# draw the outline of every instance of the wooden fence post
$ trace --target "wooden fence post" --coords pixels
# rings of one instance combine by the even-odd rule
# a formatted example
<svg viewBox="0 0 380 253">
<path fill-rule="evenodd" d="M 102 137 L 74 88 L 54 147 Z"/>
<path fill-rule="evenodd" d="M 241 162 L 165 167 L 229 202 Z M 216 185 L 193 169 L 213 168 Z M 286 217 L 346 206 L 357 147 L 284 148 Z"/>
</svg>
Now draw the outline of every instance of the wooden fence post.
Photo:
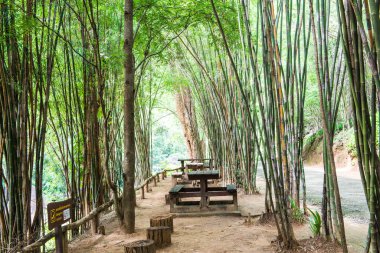
<svg viewBox="0 0 380 253">
<path fill-rule="evenodd" d="M 68 253 L 68 231 L 66 230 L 67 231 L 63 232 L 63 251 L 64 253 Z"/>
<path fill-rule="evenodd" d="M 56 253 L 66 253 L 64 252 L 63 239 L 62 226 L 60 225 L 56 227 L 55 228 L 55 239 Z"/>
</svg>

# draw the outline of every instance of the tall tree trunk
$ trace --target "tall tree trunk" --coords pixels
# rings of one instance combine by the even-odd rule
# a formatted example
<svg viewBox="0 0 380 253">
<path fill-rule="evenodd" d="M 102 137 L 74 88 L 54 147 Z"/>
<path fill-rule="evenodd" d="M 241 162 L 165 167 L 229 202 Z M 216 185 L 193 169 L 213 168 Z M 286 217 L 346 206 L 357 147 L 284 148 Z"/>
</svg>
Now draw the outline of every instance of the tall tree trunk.
<svg viewBox="0 0 380 253">
<path fill-rule="evenodd" d="M 123 194 L 124 224 L 127 233 L 133 233 L 135 230 L 135 206 L 136 198 L 134 189 L 135 177 L 135 157 L 134 120 L 134 70 L 133 47 L 133 0 L 125 0 L 124 13 L 124 92 L 124 160 L 123 179 L 124 183 Z"/>
<path fill-rule="evenodd" d="M 179 117 L 183 130 L 187 148 L 189 156 L 193 159 L 195 158 L 202 159 L 203 157 L 203 151 L 202 142 L 199 135 L 198 126 L 196 117 L 195 106 L 192 98 L 191 91 L 189 87 L 181 87 L 176 96 L 176 105 L 177 113 Z"/>
</svg>

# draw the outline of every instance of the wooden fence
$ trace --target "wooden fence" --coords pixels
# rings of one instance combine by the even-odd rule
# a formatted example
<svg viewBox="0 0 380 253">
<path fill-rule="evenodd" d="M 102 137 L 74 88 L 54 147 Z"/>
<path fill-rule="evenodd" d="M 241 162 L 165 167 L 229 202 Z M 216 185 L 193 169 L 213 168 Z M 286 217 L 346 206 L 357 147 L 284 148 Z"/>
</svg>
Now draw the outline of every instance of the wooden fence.
<svg viewBox="0 0 380 253">
<path fill-rule="evenodd" d="M 67 231 L 77 228 L 85 224 L 90 221 L 97 216 L 97 215 L 111 207 L 114 203 L 114 200 L 112 200 L 106 203 L 105 203 L 91 211 L 88 215 L 76 221 L 63 226 L 62 229 L 65 237 L 67 238 Z M 137 187 L 135 187 L 135 191 L 141 190 L 141 199 L 145 198 L 145 189 L 148 193 L 149 184 L 153 181 L 155 187 L 158 181 L 159 182 L 160 174 L 163 180 L 166 176 L 167 171 L 168 172 L 181 170 L 181 168 L 174 169 L 164 170 L 160 172 L 155 174 L 148 178 L 141 184 Z M 55 237 L 55 231 L 52 231 L 39 239 L 33 243 L 22 248 L 22 252 L 26 252 L 35 250 L 47 243 L 51 239 Z M 121 200 L 121 197 L 118 199 Z"/>
</svg>

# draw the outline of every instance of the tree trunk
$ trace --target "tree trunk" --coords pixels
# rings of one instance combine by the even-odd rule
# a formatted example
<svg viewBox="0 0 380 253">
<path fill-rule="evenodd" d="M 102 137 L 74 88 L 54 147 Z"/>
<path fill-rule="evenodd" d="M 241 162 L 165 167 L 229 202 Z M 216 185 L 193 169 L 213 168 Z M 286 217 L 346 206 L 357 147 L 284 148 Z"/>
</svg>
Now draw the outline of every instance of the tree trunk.
<svg viewBox="0 0 380 253">
<path fill-rule="evenodd" d="M 127 233 L 133 233 L 135 230 L 135 208 L 136 198 L 134 189 L 135 179 L 135 150 L 134 127 L 135 124 L 134 119 L 134 73 L 133 44 L 133 0 L 125 0 L 124 13 L 124 58 L 125 56 L 124 65 L 124 102 L 124 150 L 123 179 L 124 185 L 123 190 L 123 194 L 124 224 Z"/>
<path fill-rule="evenodd" d="M 189 87 L 181 87 L 179 92 L 176 95 L 176 107 L 177 111 L 183 130 L 187 148 L 190 158 L 195 158 L 202 159 L 203 157 L 202 141 L 200 139 L 197 122 L 194 104 L 191 94 L 191 91 Z"/>
</svg>

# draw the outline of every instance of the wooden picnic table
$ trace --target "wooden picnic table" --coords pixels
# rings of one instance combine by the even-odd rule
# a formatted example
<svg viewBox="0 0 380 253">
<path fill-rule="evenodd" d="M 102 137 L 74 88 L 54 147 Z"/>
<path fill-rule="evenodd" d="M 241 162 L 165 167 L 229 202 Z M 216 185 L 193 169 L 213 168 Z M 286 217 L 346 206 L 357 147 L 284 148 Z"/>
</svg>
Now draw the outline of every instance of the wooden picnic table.
<svg viewBox="0 0 380 253">
<path fill-rule="evenodd" d="M 207 198 L 206 194 L 208 189 L 207 184 L 207 180 L 212 179 L 219 179 L 219 171 L 215 170 L 207 170 L 205 171 L 194 171 L 188 172 L 188 179 L 191 180 L 199 180 L 200 182 L 200 195 L 201 193 L 200 207 L 201 209 L 207 207 Z"/>
<path fill-rule="evenodd" d="M 205 164 L 204 165 L 204 167 L 212 169 L 213 167 L 213 159 L 211 158 L 201 159 L 193 158 L 195 159 L 188 158 L 186 159 L 179 159 L 177 160 L 181 162 L 181 168 L 182 172 L 184 172 L 185 166 L 185 162 L 196 163 L 196 162 Z M 207 162 L 209 163 L 206 163 Z"/>
<path fill-rule="evenodd" d="M 193 162 L 195 163 L 190 163 L 186 164 L 187 169 L 200 170 L 202 170 L 204 167 L 204 163 L 197 163 Z"/>
</svg>

